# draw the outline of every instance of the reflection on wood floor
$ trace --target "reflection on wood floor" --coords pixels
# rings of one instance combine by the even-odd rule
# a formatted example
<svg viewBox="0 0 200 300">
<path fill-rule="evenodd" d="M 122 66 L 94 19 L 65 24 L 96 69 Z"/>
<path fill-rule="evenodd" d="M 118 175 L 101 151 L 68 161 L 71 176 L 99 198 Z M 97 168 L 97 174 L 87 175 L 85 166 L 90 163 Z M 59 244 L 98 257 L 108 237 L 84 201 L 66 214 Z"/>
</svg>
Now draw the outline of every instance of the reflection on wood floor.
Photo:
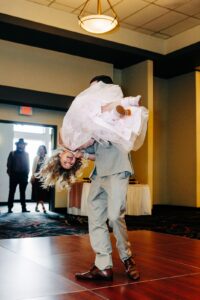
<svg viewBox="0 0 200 300">
<path fill-rule="evenodd" d="M 135 258 L 141 274 L 141 280 L 138 282 L 133 282 L 126 277 L 123 266 L 119 259 L 115 246 L 115 241 L 112 235 L 114 267 L 114 280 L 111 282 L 89 282 L 77 281 L 73 275 L 77 272 L 86 271 L 90 267 L 94 259 L 94 255 L 90 247 L 88 235 L 76 236 L 63 236 L 0 240 L 0 300 L 67 300 L 75 299 L 79 300 L 90 299 L 111 299 L 115 300 L 119 299 L 160 300 L 165 299 L 174 300 L 181 299 L 200 300 L 200 240 L 194 240 L 192 239 L 147 231 L 138 230 L 129 232 L 130 240 L 136 256 Z"/>
</svg>

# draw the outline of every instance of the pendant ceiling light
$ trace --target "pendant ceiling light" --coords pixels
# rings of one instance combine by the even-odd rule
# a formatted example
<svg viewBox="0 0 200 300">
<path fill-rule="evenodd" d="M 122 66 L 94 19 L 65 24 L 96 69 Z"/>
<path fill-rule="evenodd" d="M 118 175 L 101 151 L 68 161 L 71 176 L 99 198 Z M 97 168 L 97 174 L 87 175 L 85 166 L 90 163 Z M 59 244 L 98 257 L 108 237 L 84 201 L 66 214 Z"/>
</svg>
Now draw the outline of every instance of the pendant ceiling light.
<svg viewBox="0 0 200 300">
<path fill-rule="evenodd" d="M 78 17 L 79 21 L 79 25 L 85 30 L 91 33 L 100 34 L 108 32 L 114 29 L 118 24 L 118 19 L 116 14 L 109 0 L 106 0 L 112 13 L 112 16 L 102 14 L 102 11 L 101 0 L 97 0 L 97 14 L 91 15 L 87 15 L 85 11 L 86 7 L 90 0 L 87 0 L 84 5 Z"/>
</svg>

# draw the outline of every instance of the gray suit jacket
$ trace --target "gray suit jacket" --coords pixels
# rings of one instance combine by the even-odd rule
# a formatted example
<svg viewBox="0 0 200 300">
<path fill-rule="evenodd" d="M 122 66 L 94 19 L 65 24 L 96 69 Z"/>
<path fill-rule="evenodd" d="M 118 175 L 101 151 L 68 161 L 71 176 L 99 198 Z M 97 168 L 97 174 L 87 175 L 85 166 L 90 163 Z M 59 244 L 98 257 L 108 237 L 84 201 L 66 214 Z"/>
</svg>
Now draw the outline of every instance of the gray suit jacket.
<svg viewBox="0 0 200 300">
<path fill-rule="evenodd" d="M 131 161 L 129 155 L 126 151 L 120 150 L 119 148 L 112 144 L 103 142 L 104 143 L 99 143 L 95 142 L 93 146 L 87 147 L 86 152 L 90 153 L 95 154 L 96 158 L 95 163 L 95 167 L 91 175 L 96 174 L 101 177 L 115 174 L 127 171 L 131 174 L 133 174 L 133 169 L 131 163 Z"/>
</svg>

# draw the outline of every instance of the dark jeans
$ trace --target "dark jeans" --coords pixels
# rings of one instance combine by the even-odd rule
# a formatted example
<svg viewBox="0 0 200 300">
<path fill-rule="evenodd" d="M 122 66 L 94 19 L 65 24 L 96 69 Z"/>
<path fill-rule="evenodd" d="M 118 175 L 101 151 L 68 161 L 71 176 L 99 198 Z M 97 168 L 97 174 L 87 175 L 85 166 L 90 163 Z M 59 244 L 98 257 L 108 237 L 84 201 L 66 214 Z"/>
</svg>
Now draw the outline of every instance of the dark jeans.
<svg viewBox="0 0 200 300">
<path fill-rule="evenodd" d="M 22 210 L 25 210 L 26 208 L 25 197 L 25 193 L 28 182 L 28 176 L 23 174 L 17 173 L 19 174 L 12 175 L 10 176 L 9 187 L 8 205 L 8 208 L 11 209 L 12 209 L 14 200 L 14 197 L 16 190 L 17 185 L 19 184 L 20 197 L 21 207 L 22 205 Z"/>
</svg>

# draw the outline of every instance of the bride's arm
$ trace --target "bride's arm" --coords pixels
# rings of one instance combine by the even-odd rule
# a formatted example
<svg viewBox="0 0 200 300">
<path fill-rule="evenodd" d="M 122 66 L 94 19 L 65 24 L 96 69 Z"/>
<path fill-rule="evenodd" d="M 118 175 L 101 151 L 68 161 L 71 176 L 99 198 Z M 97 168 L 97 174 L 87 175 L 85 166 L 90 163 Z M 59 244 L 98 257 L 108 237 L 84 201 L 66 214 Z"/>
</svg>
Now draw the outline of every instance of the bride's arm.
<svg viewBox="0 0 200 300">
<path fill-rule="evenodd" d="M 70 151 L 72 150 L 68 148 L 70 147 L 67 147 L 64 143 L 62 136 L 62 132 L 60 128 L 58 136 L 58 146 L 65 148 Z"/>
<path fill-rule="evenodd" d="M 58 138 L 58 142 L 59 146 L 65 146 L 62 138 L 61 130 L 60 128 Z"/>
<path fill-rule="evenodd" d="M 93 143 L 94 145 L 94 139 L 90 139 L 88 142 L 81 146 L 84 148 L 79 148 L 75 153 L 75 157 L 77 158 L 81 158 L 88 159 L 94 161 L 95 159 L 95 155 L 94 148 Z M 82 146 L 87 146 L 85 147 Z"/>
<path fill-rule="evenodd" d="M 89 152 L 82 151 L 78 151 L 76 152 L 75 153 L 75 157 L 77 158 L 81 158 L 88 159 L 94 161 L 95 161 L 95 155 L 93 154 L 87 153 Z"/>
</svg>

